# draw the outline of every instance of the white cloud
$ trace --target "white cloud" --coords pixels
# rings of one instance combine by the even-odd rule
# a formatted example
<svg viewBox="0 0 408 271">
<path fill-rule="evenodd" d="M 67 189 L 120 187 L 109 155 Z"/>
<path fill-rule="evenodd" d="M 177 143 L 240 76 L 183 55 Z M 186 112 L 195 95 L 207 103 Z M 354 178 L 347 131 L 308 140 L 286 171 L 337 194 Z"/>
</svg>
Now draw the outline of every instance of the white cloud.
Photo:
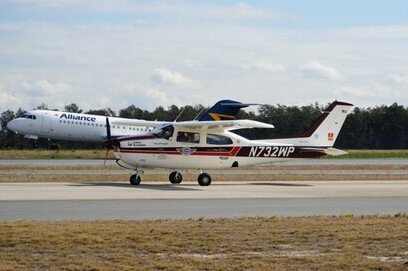
<svg viewBox="0 0 408 271">
<path fill-rule="evenodd" d="M 13 108 L 16 104 L 18 105 L 22 104 L 21 103 L 20 99 L 15 96 L 11 94 L 6 92 L 0 84 L 0 107 L 3 108 L 8 109 Z"/>
<path fill-rule="evenodd" d="M 408 94 L 402 89 L 391 87 L 382 83 L 374 82 L 369 83 L 351 86 L 344 86 L 339 88 L 334 92 L 337 97 L 343 99 L 354 101 L 356 106 L 367 106 L 375 104 L 377 105 L 384 104 L 391 104 L 395 102 L 400 103 L 400 99 L 408 99 Z"/>
<path fill-rule="evenodd" d="M 386 81 L 397 84 L 401 84 L 406 85 L 408 86 L 408 74 L 387 74 L 385 77 Z"/>
<path fill-rule="evenodd" d="M 61 82 L 54 83 L 50 83 L 50 82 L 44 79 L 40 79 L 42 80 L 38 80 L 31 84 L 25 81 L 21 84 L 25 92 L 33 96 L 42 97 L 48 97 L 54 95 L 59 95 L 67 92 L 71 90 L 71 86 Z"/>
<path fill-rule="evenodd" d="M 342 80 L 343 78 L 342 74 L 338 71 L 332 67 L 325 65 L 322 64 L 316 61 L 309 61 L 306 65 L 302 67 L 302 73 L 307 77 L 316 78 L 327 79 L 337 81 Z"/>
<path fill-rule="evenodd" d="M 86 109 L 107 106 L 117 110 L 133 104 L 143 108 L 172 103 L 211 105 L 219 99 L 228 98 L 249 102 L 292 104 L 307 104 L 315 101 L 326 103 L 335 99 L 337 94 L 364 101 L 372 105 L 395 101 L 408 105 L 406 78 L 408 58 L 408 25 L 341 28 L 332 29 L 304 27 L 300 29 L 273 24 L 275 19 L 281 20 L 279 13 L 272 9 L 241 4 L 153 1 L 148 2 L 92 0 L 86 2 L 78 0 L 37 1 L 21 0 L 18 7 L 30 20 L 4 20 L 0 25 L 0 50 L 3 54 L 0 63 L 0 82 L 11 96 L 20 99 L 20 104 L 10 104 L 10 109 L 15 109 L 20 105 L 28 110 L 44 102 L 52 108 L 74 102 Z M 366 82 L 379 82 L 386 89 L 374 88 Z M 137 84 L 141 85 L 129 92 L 125 88 Z M 386 90 L 389 97 L 384 98 L 380 93 Z M 326 80 L 304 80 L 304 78 L 317 78 Z M 58 12 L 63 12 L 64 16 L 57 18 Z"/>
<path fill-rule="evenodd" d="M 199 61 L 190 59 L 186 59 L 185 58 L 184 63 L 187 67 L 192 68 L 201 67 L 202 65 L 203 64 Z"/>
<path fill-rule="evenodd" d="M 271 63 L 263 61 L 259 61 L 251 64 L 242 64 L 241 67 L 242 68 L 246 70 L 260 71 L 274 73 L 281 72 L 285 72 L 286 70 L 284 66 L 278 63 Z"/>
<path fill-rule="evenodd" d="M 182 87 L 197 88 L 199 87 L 199 83 L 177 72 L 162 68 L 154 70 L 151 80 L 154 84 L 161 85 L 159 84 L 168 85 L 173 85 Z"/>
</svg>

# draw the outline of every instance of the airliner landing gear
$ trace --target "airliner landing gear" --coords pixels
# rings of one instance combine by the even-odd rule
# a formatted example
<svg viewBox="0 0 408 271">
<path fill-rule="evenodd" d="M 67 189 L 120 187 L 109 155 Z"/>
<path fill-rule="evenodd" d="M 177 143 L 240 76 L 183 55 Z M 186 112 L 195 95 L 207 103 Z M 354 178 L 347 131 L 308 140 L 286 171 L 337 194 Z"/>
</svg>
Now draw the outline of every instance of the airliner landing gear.
<svg viewBox="0 0 408 271">
<path fill-rule="evenodd" d="M 206 173 L 201 173 L 198 177 L 198 182 L 200 186 L 209 186 L 211 184 L 211 180 L 212 180 L 210 175 Z"/>
<path fill-rule="evenodd" d="M 139 174 L 137 173 L 133 175 L 131 175 L 129 180 L 131 185 L 139 185 L 141 181 L 141 178 Z"/>
<path fill-rule="evenodd" d="M 173 184 L 178 184 L 182 182 L 182 176 L 180 172 L 178 171 L 174 171 L 170 173 L 169 177 L 169 181 Z"/>
</svg>

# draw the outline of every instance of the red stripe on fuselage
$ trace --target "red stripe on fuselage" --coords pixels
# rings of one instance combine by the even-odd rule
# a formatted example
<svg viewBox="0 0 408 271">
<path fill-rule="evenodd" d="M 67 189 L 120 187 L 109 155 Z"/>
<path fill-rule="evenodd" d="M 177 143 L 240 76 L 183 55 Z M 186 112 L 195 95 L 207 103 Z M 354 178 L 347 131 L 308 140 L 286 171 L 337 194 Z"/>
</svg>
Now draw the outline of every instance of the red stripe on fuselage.
<svg viewBox="0 0 408 271">
<path fill-rule="evenodd" d="M 134 149 L 120 149 L 120 152 L 123 153 L 145 154 L 156 154 L 177 155 L 183 155 L 183 153 L 178 151 L 160 150 L 159 149 L 155 150 Z M 239 151 L 241 148 L 240 146 L 236 146 L 229 152 L 205 151 L 194 151 L 190 154 L 188 155 L 207 156 L 236 156 Z"/>
</svg>

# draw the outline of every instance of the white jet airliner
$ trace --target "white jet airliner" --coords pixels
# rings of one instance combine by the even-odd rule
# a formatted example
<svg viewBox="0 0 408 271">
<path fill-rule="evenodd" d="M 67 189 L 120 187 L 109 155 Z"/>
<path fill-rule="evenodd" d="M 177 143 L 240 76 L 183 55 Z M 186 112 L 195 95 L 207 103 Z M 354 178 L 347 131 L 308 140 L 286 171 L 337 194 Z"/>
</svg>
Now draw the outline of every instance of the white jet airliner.
<svg viewBox="0 0 408 271">
<path fill-rule="evenodd" d="M 171 123 L 172 122 L 154 121 L 113 117 L 108 117 L 95 115 L 74 113 L 48 110 L 31 110 L 22 116 L 7 123 L 7 128 L 30 139 L 46 138 L 51 139 L 75 141 L 102 143 L 116 137 L 144 135 L 154 129 Z M 252 105 L 229 100 L 222 100 L 217 103 L 198 119 L 198 121 L 206 121 L 213 120 L 217 121 L 230 120 L 234 120 L 240 109 Z"/>
</svg>

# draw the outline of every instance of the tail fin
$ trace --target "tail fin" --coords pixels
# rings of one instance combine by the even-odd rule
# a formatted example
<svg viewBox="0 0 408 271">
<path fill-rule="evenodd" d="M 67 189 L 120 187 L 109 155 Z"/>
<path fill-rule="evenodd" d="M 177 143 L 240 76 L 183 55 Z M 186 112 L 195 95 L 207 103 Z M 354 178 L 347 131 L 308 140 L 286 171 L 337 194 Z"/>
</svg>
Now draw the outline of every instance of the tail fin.
<svg viewBox="0 0 408 271">
<path fill-rule="evenodd" d="M 321 147 L 325 148 L 333 146 L 342 127 L 347 116 L 350 112 L 353 106 L 354 105 L 344 102 L 335 101 L 329 105 L 329 107 L 324 110 L 323 113 L 311 127 L 304 132 L 297 135 L 280 137 L 267 140 L 268 141 L 276 143 L 299 145 L 306 147 Z"/>
<path fill-rule="evenodd" d="M 309 129 L 299 136 L 303 138 L 309 138 L 309 145 L 319 146 L 332 147 L 334 144 L 347 116 L 350 112 L 353 106 L 352 104 L 338 101 L 335 101 L 329 105 L 329 107 L 324 110 L 323 113 L 317 120 Z"/>
<path fill-rule="evenodd" d="M 213 121 L 234 120 L 240 109 L 256 104 L 244 104 L 236 101 L 228 100 L 222 100 L 220 101 L 219 101 L 212 107 L 201 117 L 200 116 L 199 121 Z"/>
</svg>

